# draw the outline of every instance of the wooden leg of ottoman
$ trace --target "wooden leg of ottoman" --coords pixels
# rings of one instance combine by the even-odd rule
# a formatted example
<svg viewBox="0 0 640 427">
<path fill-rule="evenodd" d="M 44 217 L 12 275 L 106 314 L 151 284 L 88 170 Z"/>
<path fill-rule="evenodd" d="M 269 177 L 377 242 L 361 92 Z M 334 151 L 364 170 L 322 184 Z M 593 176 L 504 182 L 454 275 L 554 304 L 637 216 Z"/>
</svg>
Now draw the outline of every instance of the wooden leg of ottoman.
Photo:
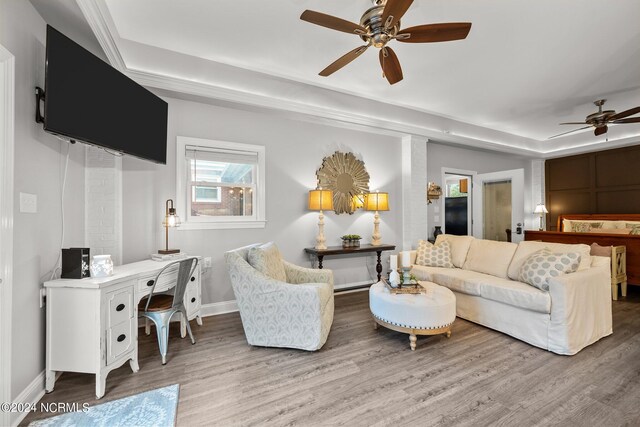
<svg viewBox="0 0 640 427">
<path fill-rule="evenodd" d="M 416 346 L 417 337 L 416 336 L 412 331 L 409 336 L 411 350 L 415 352 Z"/>
<path fill-rule="evenodd" d="M 378 324 L 374 319 L 374 330 L 377 330 L 378 328 Z"/>
<path fill-rule="evenodd" d="M 447 338 L 450 338 L 451 334 L 451 330 L 448 330 L 445 335 Z"/>
</svg>

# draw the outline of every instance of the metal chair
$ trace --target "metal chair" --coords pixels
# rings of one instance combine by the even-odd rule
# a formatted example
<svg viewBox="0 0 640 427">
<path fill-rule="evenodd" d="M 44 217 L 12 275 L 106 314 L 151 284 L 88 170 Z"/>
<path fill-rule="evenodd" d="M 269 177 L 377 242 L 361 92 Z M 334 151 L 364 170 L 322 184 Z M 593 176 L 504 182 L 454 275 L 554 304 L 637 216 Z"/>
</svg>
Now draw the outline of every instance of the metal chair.
<svg viewBox="0 0 640 427">
<path fill-rule="evenodd" d="M 193 336 L 187 316 L 186 309 L 184 303 L 184 297 L 188 283 L 198 264 L 198 258 L 193 257 L 171 263 L 167 265 L 159 272 L 154 281 L 150 294 L 142 299 L 138 305 L 139 315 L 149 319 L 155 324 L 156 328 L 159 348 L 162 358 L 162 365 L 166 364 L 166 357 L 168 344 L 169 330 L 169 326 L 172 316 L 179 312 L 183 317 L 187 331 L 192 343 L 195 344 L 195 340 Z M 161 276 L 169 269 L 178 264 L 177 278 L 175 286 L 173 288 L 173 294 L 159 293 L 154 295 L 155 288 Z"/>
</svg>

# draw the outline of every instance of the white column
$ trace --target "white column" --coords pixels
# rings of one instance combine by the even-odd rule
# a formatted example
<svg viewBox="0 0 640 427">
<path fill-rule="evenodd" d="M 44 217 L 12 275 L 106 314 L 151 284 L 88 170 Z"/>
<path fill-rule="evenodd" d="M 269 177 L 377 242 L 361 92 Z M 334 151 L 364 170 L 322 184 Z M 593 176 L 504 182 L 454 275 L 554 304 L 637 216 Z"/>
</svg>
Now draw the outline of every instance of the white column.
<svg viewBox="0 0 640 427">
<path fill-rule="evenodd" d="M 533 159 L 531 163 L 532 178 L 531 185 L 531 202 L 529 212 L 525 212 L 525 216 L 528 220 L 525 224 L 525 229 L 536 230 L 539 228 L 539 216 L 532 213 L 536 205 L 540 203 L 545 203 L 545 159 Z M 545 218 L 543 216 L 543 226 L 546 230 Z"/>
<path fill-rule="evenodd" d="M 408 250 L 417 245 L 418 240 L 427 238 L 428 231 L 427 224 L 427 202 L 426 197 L 427 175 L 427 139 L 423 137 L 418 137 L 411 135 L 407 135 L 402 138 L 402 202 L 403 206 L 402 229 L 402 250 Z"/>
<path fill-rule="evenodd" d="M 90 255 L 110 254 L 115 265 L 121 265 L 122 259 L 122 159 L 98 148 L 87 146 L 86 150 L 85 171 L 85 245 L 90 248 Z"/>
</svg>

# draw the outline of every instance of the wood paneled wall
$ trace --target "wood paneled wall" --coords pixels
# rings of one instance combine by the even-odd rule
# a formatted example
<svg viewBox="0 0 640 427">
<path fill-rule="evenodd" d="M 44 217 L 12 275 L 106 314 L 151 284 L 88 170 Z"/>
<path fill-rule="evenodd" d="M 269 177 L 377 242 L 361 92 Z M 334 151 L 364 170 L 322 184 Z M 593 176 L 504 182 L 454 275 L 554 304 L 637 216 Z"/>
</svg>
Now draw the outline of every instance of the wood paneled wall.
<svg viewBox="0 0 640 427">
<path fill-rule="evenodd" d="M 555 231 L 558 214 L 607 214 L 640 213 L 640 145 L 628 147 L 547 160 L 545 164 L 546 206 L 550 212 L 547 219 L 548 230 Z"/>
</svg>

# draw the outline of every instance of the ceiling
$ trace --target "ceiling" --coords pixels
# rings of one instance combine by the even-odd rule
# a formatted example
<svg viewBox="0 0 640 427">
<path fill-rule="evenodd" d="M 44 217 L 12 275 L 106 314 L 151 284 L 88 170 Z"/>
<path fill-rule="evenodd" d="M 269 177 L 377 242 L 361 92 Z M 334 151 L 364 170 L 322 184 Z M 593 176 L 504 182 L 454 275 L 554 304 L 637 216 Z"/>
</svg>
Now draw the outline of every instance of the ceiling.
<svg viewBox="0 0 640 427">
<path fill-rule="evenodd" d="M 327 78 L 318 76 L 320 70 L 350 50 L 364 43 L 357 36 L 334 31 L 301 21 L 298 16 L 307 8 L 357 22 L 364 11 L 372 5 L 370 0 L 280 0 L 276 1 L 144 0 L 76 0 L 88 22 L 113 65 L 148 84 L 175 90 L 177 81 L 208 86 L 238 102 L 250 96 L 272 97 L 282 103 L 303 103 L 310 108 L 339 111 L 346 122 L 351 114 L 367 126 L 373 126 L 446 140 L 457 135 L 460 143 L 489 141 L 494 148 L 509 147 L 530 153 L 557 153 L 640 141 L 640 124 L 611 126 L 608 134 L 596 138 L 590 130 L 547 141 L 548 137 L 574 128 L 557 124 L 566 121 L 580 121 L 597 109 L 591 101 L 607 97 L 606 108 L 621 111 L 640 105 L 640 1 L 622 0 L 607 3 L 579 0 L 500 1 L 496 0 L 416 0 L 403 18 L 401 27 L 440 22 L 473 22 L 473 26 L 467 40 L 432 44 L 391 43 L 403 66 L 404 80 L 391 87 L 382 77 L 376 49 L 370 49 L 349 65 Z M 359 117 L 367 116 L 379 118 L 374 125 Z M 42 7 L 43 0 L 31 0 L 34 5 Z"/>
</svg>

